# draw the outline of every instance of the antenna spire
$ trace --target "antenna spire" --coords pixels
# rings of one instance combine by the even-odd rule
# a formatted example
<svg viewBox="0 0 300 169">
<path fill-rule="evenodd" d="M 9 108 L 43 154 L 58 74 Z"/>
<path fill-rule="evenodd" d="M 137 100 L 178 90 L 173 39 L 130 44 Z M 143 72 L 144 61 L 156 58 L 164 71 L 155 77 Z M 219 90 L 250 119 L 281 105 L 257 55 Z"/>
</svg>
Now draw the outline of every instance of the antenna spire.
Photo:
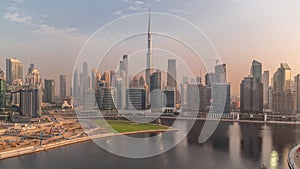
<svg viewBox="0 0 300 169">
<path fill-rule="evenodd" d="M 148 33 L 152 32 L 151 31 L 151 8 L 149 8 L 149 12 L 148 23 Z"/>
</svg>

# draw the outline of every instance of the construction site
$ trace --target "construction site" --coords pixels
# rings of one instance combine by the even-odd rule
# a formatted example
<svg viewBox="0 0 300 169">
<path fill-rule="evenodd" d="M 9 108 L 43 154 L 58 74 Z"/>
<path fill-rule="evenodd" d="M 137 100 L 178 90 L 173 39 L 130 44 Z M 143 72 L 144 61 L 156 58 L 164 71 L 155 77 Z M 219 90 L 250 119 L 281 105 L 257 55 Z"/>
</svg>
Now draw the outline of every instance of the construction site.
<svg viewBox="0 0 300 169">
<path fill-rule="evenodd" d="M 49 114 L 41 117 L 42 121 L 38 123 L 20 124 L 0 124 L 0 152 L 2 152 L 32 146 L 39 146 L 57 142 L 78 138 L 85 137 L 86 135 L 83 129 L 77 119 L 65 119 L 58 115 L 53 112 Z"/>
</svg>

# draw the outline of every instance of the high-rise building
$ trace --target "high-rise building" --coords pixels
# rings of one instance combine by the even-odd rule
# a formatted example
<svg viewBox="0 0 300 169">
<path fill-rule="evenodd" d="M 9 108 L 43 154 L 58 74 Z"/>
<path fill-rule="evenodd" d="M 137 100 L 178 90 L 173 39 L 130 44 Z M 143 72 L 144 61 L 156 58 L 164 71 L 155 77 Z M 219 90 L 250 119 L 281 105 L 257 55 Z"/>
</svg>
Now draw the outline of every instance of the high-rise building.
<svg viewBox="0 0 300 169">
<path fill-rule="evenodd" d="M 220 64 L 215 66 L 214 83 L 213 85 L 212 83 L 212 91 L 211 97 L 212 102 L 211 105 L 212 110 L 211 111 L 215 113 L 230 113 L 230 99 L 231 85 L 227 83 L 226 64 Z"/>
<path fill-rule="evenodd" d="M 272 80 L 272 111 L 273 113 L 282 114 L 292 114 L 294 109 L 294 93 L 292 89 L 291 68 L 285 63 L 281 63 L 280 66 L 274 74 Z"/>
<path fill-rule="evenodd" d="M 174 59 L 169 59 L 168 62 L 167 77 L 167 86 L 172 88 L 175 89 L 177 88 L 176 68 L 176 60 Z"/>
<path fill-rule="evenodd" d="M 206 93 L 205 95 L 207 97 L 205 98 L 206 100 L 206 108 L 205 108 L 207 112 L 210 109 L 212 101 L 212 87 L 215 83 L 215 73 L 210 72 L 212 73 L 207 73 L 205 76 Z"/>
<path fill-rule="evenodd" d="M 296 102 L 295 106 L 297 115 L 298 114 L 300 113 L 300 74 L 299 74 L 295 76 L 295 83 L 294 81 L 295 85 L 295 92 L 296 90 L 295 99 L 295 104 Z"/>
<path fill-rule="evenodd" d="M 285 63 L 281 63 L 280 66 L 277 70 L 273 76 L 273 89 L 275 93 L 277 92 L 291 90 L 292 88 L 291 81 L 292 83 L 291 74 L 291 68 Z"/>
<path fill-rule="evenodd" d="M 230 104 L 231 88 L 231 84 L 229 83 L 216 83 L 214 84 L 213 84 L 212 88 L 211 101 L 212 99 L 211 107 L 211 111 L 215 113 L 230 113 L 231 109 L 230 108 Z"/>
<path fill-rule="evenodd" d="M 161 90 L 162 86 L 161 85 L 162 81 L 161 77 L 162 79 L 162 75 L 160 70 L 157 70 L 157 71 L 153 73 L 150 77 L 150 92 L 151 92 L 156 89 L 159 90 Z"/>
<path fill-rule="evenodd" d="M 111 111 L 116 110 L 115 99 L 116 101 L 116 89 L 113 87 L 109 86 L 105 86 L 105 84 L 102 84 L 104 85 L 99 86 L 97 90 L 96 96 L 96 100 L 98 104 L 99 109 L 105 111 Z"/>
<path fill-rule="evenodd" d="M 37 68 L 36 69 L 33 63 L 32 63 L 28 69 L 28 74 L 26 76 L 25 80 L 25 84 L 31 86 L 36 86 L 41 85 L 42 81 L 41 80 L 41 76 Z"/>
<path fill-rule="evenodd" d="M 262 83 L 263 81 L 263 104 L 265 109 L 269 109 L 271 107 L 267 106 L 269 105 L 269 85 L 270 87 L 269 80 L 270 82 L 269 77 L 269 71 L 264 71 L 263 76 Z"/>
<path fill-rule="evenodd" d="M 82 79 L 83 77 L 82 86 L 82 91 L 83 89 L 82 93 L 85 93 L 83 92 L 90 89 L 90 77 L 88 71 L 89 73 L 88 69 L 88 65 L 85 61 L 83 64 L 83 68 Z"/>
<path fill-rule="evenodd" d="M 91 81 L 91 89 L 94 90 L 95 90 L 96 84 L 96 70 L 94 69 L 92 69 L 91 74 L 91 78 L 92 76 Z"/>
<path fill-rule="evenodd" d="M 145 74 L 146 76 L 146 82 L 148 86 L 150 83 L 150 77 L 153 72 L 152 57 L 152 41 L 151 24 L 151 15 L 149 10 L 148 26 L 148 44 L 147 49 L 148 47 L 147 58 L 147 66 Z"/>
<path fill-rule="evenodd" d="M 205 93 L 205 86 L 204 86 L 201 84 L 188 84 L 187 87 L 187 109 L 191 111 L 201 112 L 205 111 Z"/>
<path fill-rule="evenodd" d="M 196 84 L 202 84 L 202 79 L 199 75 L 197 78 L 196 76 Z"/>
<path fill-rule="evenodd" d="M 6 80 L 6 76 L 4 71 L 1 69 L 0 70 L 0 79 Z"/>
<path fill-rule="evenodd" d="M 258 77 L 248 76 L 250 77 L 245 77 L 243 81 L 241 82 L 240 87 L 240 109 L 241 113 L 262 113 L 263 111 L 263 85 Z"/>
<path fill-rule="evenodd" d="M 185 76 L 184 75 L 182 79 L 184 84 L 189 84 L 189 77 Z"/>
<path fill-rule="evenodd" d="M 251 76 L 252 76 L 259 79 L 261 82 L 262 78 L 262 64 L 259 62 L 255 60 L 253 60 L 252 63 L 250 73 L 251 71 Z"/>
<path fill-rule="evenodd" d="M 39 117 L 41 113 L 42 96 L 42 92 L 40 87 L 33 87 L 35 88 L 28 89 L 24 89 L 20 90 L 20 109 L 21 115 L 26 116 L 24 117 L 34 118 Z"/>
<path fill-rule="evenodd" d="M 226 74 L 227 76 L 226 71 L 226 64 L 219 64 L 221 65 L 216 65 L 215 68 L 215 74 L 214 79 L 215 83 L 227 83 L 227 79 Z"/>
<path fill-rule="evenodd" d="M 183 83 L 181 83 L 180 86 L 181 104 L 182 106 L 187 104 L 187 84 Z"/>
<path fill-rule="evenodd" d="M 126 99 L 127 103 L 126 106 L 128 110 L 145 110 L 146 108 L 146 89 L 144 88 L 131 88 L 127 89 L 127 98 L 129 99 Z"/>
<path fill-rule="evenodd" d="M 158 69 L 157 71 L 151 74 L 150 79 L 150 99 L 151 111 L 154 112 L 160 112 L 162 108 L 162 94 L 163 94 L 161 89 L 162 89 L 161 85 L 162 81 L 161 77 L 161 73 Z"/>
<path fill-rule="evenodd" d="M 163 92 L 163 97 L 162 99 L 163 103 L 162 103 L 164 107 L 171 108 L 175 108 L 176 105 L 175 101 L 176 103 L 176 96 L 175 92 L 177 92 L 173 89 L 164 89 Z"/>
<path fill-rule="evenodd" d="M 60 96 L 61 98 L 65 98 L 66 96 L 66 88 L 67 90 L 66 85 L 66 75 L 60 75 Z"/>
<path fill-rule="evenodd" d="M 117 90 L 116 99 L 116 105 L 118 109 L 125 109 L 126 107 L 126 89 L 125 82 L 126 84 L 125 80 L 126 76 L 124 71 L 119 71 L 118 76 L 116 79 L 115 86 Z"/>
<path fill-rule="evenodd" d="M 78 71 L 79 70 L 75 69 L 73 77 L 73 81 L 72 94 L 73 97 L 78 97 L 80 94 L 79 88 L 80 89 L 78 77 Z"/>
<path fill-rule="evenodd" d="M 6 105 L 6 81 L 2 78 L 0 78 L 0 108 L 4 108 Z"/>
<path fill-rule="evenodd" d="M 23 66 L 21 61 L 15 58 L 7 58 L 6 61 L 6 80 L 7 84 L 12 85 L 16 82 L 22 82 L 23 78 Z"/>
<path fill-rule="evenodd" d="M 54 103 L 55 93 L 55 81 L 52 79 L 45 79 L 44 82 L 44 102 L 50 103 Z"/>
<path fill-rule="evenodd" d="M 110 86 L 111 82 L 110 81 L 110 72 L 109 71 L 105 71 L 102 75 L 101 77 L 101 81 L 105 82 L 106 84 L 106 86 Z"/>
<path fill-rule="evenodd" d="M 205 76 L 205 86 L 207 87 L 211 87 L 213 83 L 214 85 L 215 82 L 215 74 L 213 73 L 207 73 Z"/>
<path fill-rule="evenodd" d="M 128 68 L 129 70 L 128 64 L 129 60 L 128 62 L 128 55 L 123 55 L 123 59 L 124 60 L 120 61 L 120 71 L 123 71 L 125 74 L 124 81 L 125 79 L 125 84 L 124 84 L 127 89 L 128 86 L 128 82 L 129 84 L 128 79 L 129 75 Z"/>
<path fill-rule="evenodd" d="M 87 89 L 84 93 L 83 98 L 83 107 L 85 110 L 90 109 L 95 109 L 96 107 L 96 102 L 95 91 L 90 89 L 88 91 Z"/>
</svg>

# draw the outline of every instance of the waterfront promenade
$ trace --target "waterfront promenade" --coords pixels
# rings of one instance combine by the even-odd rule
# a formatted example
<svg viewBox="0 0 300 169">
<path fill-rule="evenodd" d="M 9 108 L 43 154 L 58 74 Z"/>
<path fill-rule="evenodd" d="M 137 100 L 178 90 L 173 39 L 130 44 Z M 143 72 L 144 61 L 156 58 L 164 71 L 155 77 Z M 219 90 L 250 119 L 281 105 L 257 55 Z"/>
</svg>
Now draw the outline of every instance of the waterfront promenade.
<svg viewBox="0 0 300 169">
<path fill-rule="evenodd" d="M 300 153 L 299 153 L 296 151 L 300 148 L 300 144 L 296 146 L 291 149 L 288 156 L 288 162 L 290 169 L 300 169 Z"/>
<path fill-rule="evenodd" d="M 4 152 L 0 152 L 0 160 L 11 158 L 24 155 L 29 154 L 35 153 L 52 149 L 77 143 L 88 141 L 95 139 L 97 139 L 109 137 L 124 135 L 140 134 L 145 133 L 156 133 L 170 131 L 177 131 L 177 129 L 171 128 L 167 129 L 150 130 L 142 131 L 129 132 L 121 133 L 108 133 L 95 135 L 79 138 L 68 140 L 66 140 L 58 142 L 45 145 L 37 146 L 32 146 L 19 149 L 12 150 Z"/>
</svg>

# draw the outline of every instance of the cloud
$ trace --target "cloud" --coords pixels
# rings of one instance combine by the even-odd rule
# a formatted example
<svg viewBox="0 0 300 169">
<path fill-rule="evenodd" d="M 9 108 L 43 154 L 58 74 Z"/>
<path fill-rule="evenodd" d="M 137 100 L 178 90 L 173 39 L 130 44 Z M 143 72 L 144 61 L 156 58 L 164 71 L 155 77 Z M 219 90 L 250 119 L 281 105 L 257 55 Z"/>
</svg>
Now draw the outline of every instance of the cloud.
<svg viewBox="0 0 300 169">
<path fill-rule="evenodd" d="M 30 24 L 32 19 L 32 17 L 28 16 L 21 16 L 19 13 L 15 12 L 8 12 L 4 14 L 4 19 L 6 19 L 14 22 L 23 23 Z"/>
<path fill-rule="evenodd" d="M 145 3 L 142 1 L 135 1 L 135 3 L 134 1 L 135 5 L 143 5 Z"/>
<path fill-rule="evenodd" d="M 140 7 L 134 6 L 130 6 L 128 9 L 128 10 L 135 11 L 140 10 Z"/>
<path fill-rule="evenodd" d="M 85 37 L 87 36 L 81 35 L 78 33 L 78 29 L 74 27 L 70 27 L 63 29 L 57 28 L 53 26 L 51 26 L 47 24 L 40 24 L 37 29 L 33 31 L 33 34 L 39 37 L 56 37 L 66 39 L 72 39 L 72 40 L 76 39 L 80 40 L 84 40 L 88 39 Z"/>
<path fill-rule="evenodd" d="M 180 13 L 184 11 L 184 9 L 172 9 L 171 12 L 174 13 Z"/>
<path fill-rule="evenodd" d="M 19 3 L 23 3 L 23 0 L 11 0 L 12 2 Z"/>
<path fill-rule="evenodd" d="M 12 6 L 10 7 L 8 7 L 7 10 L 9 12 L 13 12 L 18 10 L 16 7 Z"/>
<path fill-rule="evenodd" d="M 114 11 L 114 15 L 122 15 L 123 13 L 124 12 L 120 10 L 115 12 Z"/>
</svg>

